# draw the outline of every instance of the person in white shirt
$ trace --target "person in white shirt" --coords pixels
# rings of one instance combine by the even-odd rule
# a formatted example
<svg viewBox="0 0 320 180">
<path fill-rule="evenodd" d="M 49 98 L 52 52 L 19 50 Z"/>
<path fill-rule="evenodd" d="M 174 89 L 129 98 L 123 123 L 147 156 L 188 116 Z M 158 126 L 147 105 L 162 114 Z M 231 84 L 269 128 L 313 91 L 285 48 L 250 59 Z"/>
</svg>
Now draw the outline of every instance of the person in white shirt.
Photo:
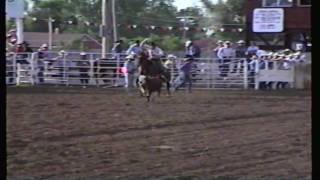
<svg viewBox="0 0 320 180">
<path fill-rule="evenodd" d="M 220 70 L 220 76 L 223 77 L 227 77 L 230 67 L 230 65 L 231 59 L 236 57 L 236 53 L 234 48 L 231 47 L 231 43 L 230 41 L 226 41 L 224 47 L 219 49 L 218 54 L 217 54 L 219 59 L 223 60 L 222 61 L 220 64 L 219 68 Z"/>
<path fill-rule="evenodd" d="M 137 71 L 137 67 L 135 63 L 134 62 L 134 55 L 130 55 L 125 58 L 127 59 L 124 64 L 125 73 L 124 71 L 125 77 L 125 86 L 128 94 L 131 95 L 131 90 L 134 86 L 135 78 L 135 72 Z"/>
</svg>

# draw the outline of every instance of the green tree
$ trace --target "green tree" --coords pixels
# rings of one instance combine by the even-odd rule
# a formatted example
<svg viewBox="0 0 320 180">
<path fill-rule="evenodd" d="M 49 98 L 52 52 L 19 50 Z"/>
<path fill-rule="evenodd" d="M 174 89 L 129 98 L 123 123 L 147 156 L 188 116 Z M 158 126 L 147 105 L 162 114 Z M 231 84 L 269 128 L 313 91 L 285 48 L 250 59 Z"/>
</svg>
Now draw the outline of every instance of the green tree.
<svg viewBox="0 0 320 180">
<path fill-rule="evenodd" d="M 228 0 L 225 2 L 221 0 L 217 1 L 219 2 L 215 4 L 208 0 L 201 0 L 208 12 L 208 16 L 205 19 L 207 20 L 202 21 L 204 25 L 209 26 L 215 25 L 218 24 L 224 25 L 225 24 L 236 24 L 243 25 L 244 23 L 243 19 L 244 15 L 244 0 Z M 225 40 L 229 40 L 233 41 L 244 38 L 244 31 L 240 33 L 238 32 L 218 32 L 215 34 L 216 38 Z M 244 28 L 244 26 L 230 25 L 226 26 L 220 26 L 216 28 L 220 28 L 222 27 L 226 29 L 229 28 L 237 29 L 240 28 Z"/>
</svg>

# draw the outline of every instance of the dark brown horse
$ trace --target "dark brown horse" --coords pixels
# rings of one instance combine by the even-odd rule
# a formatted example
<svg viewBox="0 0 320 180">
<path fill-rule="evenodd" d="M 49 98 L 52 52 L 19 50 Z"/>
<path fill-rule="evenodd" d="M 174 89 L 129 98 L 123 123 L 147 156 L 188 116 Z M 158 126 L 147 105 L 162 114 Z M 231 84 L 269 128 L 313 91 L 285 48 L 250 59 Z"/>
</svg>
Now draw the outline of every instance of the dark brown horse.
<svg viewBox="0 0 320 180">
<path fill-rule="evenodd" d="M 166 85 L 168 96 L 170 93 L 170 88 L 171 84 L 170 83 L 171 79 L 171 75 L 168 69 L 164 68 L 160 63 L 161 60 L 159 59 L 149 60 L 147 55 L 145 54 L 147 53 L 142 52 L 138 57 L 139 75 L 143 75 L 153 77 L 159 76 L 160 75 L 161 80 L 166 83 Z"/>
</svg>

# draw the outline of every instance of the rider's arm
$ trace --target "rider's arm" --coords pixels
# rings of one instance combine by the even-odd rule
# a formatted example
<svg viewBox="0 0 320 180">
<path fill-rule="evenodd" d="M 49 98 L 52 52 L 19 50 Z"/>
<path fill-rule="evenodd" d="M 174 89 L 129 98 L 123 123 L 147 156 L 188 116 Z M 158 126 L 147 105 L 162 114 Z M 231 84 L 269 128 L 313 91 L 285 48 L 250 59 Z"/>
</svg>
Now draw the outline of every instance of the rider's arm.
<svg viewBox="0 0 320 180">
<path fill-rule="evenodd" d="M 144 39 L 140 44 L 140 47 L 144 47 L 143 46 L 148 40 L 148 38 Z"/>
</svg>

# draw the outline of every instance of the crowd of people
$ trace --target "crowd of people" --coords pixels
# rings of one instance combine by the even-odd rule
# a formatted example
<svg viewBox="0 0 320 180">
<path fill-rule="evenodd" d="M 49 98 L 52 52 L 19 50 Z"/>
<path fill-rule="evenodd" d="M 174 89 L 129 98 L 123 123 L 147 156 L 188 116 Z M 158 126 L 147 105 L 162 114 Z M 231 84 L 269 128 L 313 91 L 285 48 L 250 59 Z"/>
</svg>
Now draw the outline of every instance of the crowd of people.
<svg viewBox="0 0 320 180">
<path fill-rule="evenodd" d="M 290 66 L 296 62 L 300 62 L 305 60 L 305 56 L 299 48 L 295 51 L 288 49 L 276 52 L 273 52 L 262 50 L 253 42 L 247 48 L 245 41 L 241 40 L 233 44 L 229 41 L 223 41 L 219 40 L 216 44 L 216 47 L 212 50 L 213 56 L 219 65 L 219 74 L 223 79 L 227 79 L 230 73 L 242 72 L 245 60 L 247 63 L 250 74 L 257 73 L 257 70 L 269 67 L 275 61 L 279 61 L 279 69 L 290 69 Z M 142 52 L 146 54 L 149 60 L 162 70 L 166 69 L 168 64 L 172 63 L 175 59 L 173 55 L 167 56 L 166 61 L 160 60 L 166 56 L 165 52 L 154 42 L 152 42 L 148 39 L 146 39 L 141 42 L 138 40 L 133 43 L 126 51 L 123 46 L 123 41 L 121 40 L 116 41 L 112 49 L 113 58 L 121 57 L 119 56 L 126 53 L 124 65 L 121 70 L 125 77 L 125 85 L 128 89 L 133 88 L 135 79 L 135 74 L 141 74 L 140 69 L 138 66 L 138 57 Z M 192 70 L 196 63 L 201 57 L 201 48 L 192 41 L 188 40 L 185 44 L 185 55 L 183 59 L 176 68 L 178 69 L 178 77 L 174 80 L 173 90 L 177 90 L 183 85 L 188 84 L 188 90 L 191 91 L 192 83 Z M 44 80 L 43 74 L 45 61 L 50 66 L 64 67 L 68 65 L 62 63 L 71 63 L 68 61 L 64 61 L 66 54 L 63 50 L 59 52 L 58 57 L 49 57 L 48 44 L 44 44 L 37 50 L 38 60 L 37 65 L 39 72 L 38 71 L 39 82 L 43 84 Z M 17 39 L 15 30 L 10 30 L 7 35 L 8 46 L 7 51 L 10 57 L 13 53 L 19 53 L 21 57 L 17 57 L 17 63 L 25 64 L 29 63 L 26 59 L 27 54 L 20 54 L 23 53 L 29 53 L 33 52 L 28 43 L 26 42 L 17 43 Z M 86 52 L 80 52 L 79 57 L 80 61 L 75 65 L 79 67 L 81 83 L 85 85 L 89 84 L 88 66 L 90 66 Z M 60 68 L 61 73 L 66 69 Z M 232 61 L 236 59 L 239 61 Z"/>
</svg>

